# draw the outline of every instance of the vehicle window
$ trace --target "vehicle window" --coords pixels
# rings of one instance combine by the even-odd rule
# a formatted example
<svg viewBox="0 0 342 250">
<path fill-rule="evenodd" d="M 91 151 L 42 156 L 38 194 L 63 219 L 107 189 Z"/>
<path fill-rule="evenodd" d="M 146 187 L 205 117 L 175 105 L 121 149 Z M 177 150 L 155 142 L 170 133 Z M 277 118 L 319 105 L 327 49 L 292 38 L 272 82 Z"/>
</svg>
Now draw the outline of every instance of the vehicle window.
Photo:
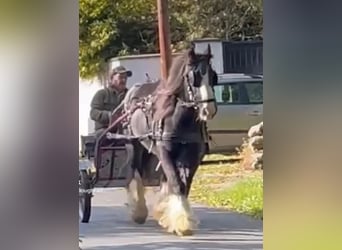
<svg viewBox="0 0 342 250">
<path fill-rule="evenodd" d="M 244 84 L 248 98 L 248 103 L 253 104 L 262 104 L 263 102 L 263 86 L 262 82 L 249 82 L 251 83 L 246 83 Z"/>
<path fill-rule="evenodd" d="M 263 86 L 262 82 L 240 82 L 238 83 L 224 83 L 220 85 L 216 85 L 214 88 L 216 100 L 218 104 L 241 104 L 245 105 L 252 104 L 263 104 Z"/>
<path fill-rule="evenodd" d="M 214 87 L 215 92 L 215 96 L 218 103 L 227 104 L 234 104 L 239 103 L 241 102 L 241 98 L 239 88 L 240 87 L 236 84 L 227 84 L 223 85 L 218 85 Z"/>
</svg>

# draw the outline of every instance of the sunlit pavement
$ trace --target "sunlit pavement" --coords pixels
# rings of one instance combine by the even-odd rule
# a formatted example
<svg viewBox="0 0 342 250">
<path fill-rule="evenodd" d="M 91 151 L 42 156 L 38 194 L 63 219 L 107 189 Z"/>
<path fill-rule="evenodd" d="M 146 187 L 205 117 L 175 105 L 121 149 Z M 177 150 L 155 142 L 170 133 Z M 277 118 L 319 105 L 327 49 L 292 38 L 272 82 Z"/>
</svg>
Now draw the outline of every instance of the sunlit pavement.
<svg viewBox="0 0 342 250">
<path fill-rule="evenodd" d="M 128 250 L 137 250 L 141 249 L 150 250 L 176 250 L 191 249 L 204 250 L 208 249 L 227 250 L 233 249 L 236 250 L 249 250 L 263 249 L 262 244 L 263 237 L 262 226 L 262 221 L 254 220 L 246 216 L 239 215 L 235 213 L 213 209 L 198 205 L 193 205 L 194 210 L 200 221 L 199 228 L 193 236 L 181 238 L 164 232 L 162 228 L 150 216 L 144 225 L 138 225 L 132 222 L 128 216 L 127 210 L 125 205 L 126 199 L 125 190 L 117 188 L 112 188 L 95 191 L 92 201 L 92 213 L 89 223 L 80 223 L 80 235 L 82 242 L 80 245 L 82 249 L 97 250 L 121 249 Z M 147 200 L 150 208 L 153 201 L 153 192 L 149 191 L 147 196 Z"/>
</svg>

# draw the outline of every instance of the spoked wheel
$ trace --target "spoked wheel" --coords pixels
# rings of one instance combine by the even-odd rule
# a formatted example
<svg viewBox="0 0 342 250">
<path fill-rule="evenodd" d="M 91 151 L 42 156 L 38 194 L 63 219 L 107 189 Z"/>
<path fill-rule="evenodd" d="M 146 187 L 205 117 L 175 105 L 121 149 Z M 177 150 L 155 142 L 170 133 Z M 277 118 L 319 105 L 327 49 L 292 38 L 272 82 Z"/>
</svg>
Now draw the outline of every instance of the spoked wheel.
<svg viewBox="0 0 342 250">
<path fill-rule="evenodd" d="M 90 218 L 91 212 L 91 197 L 92 199 L 91 185 L 87 172 L 83 170 L 82 170 L 80 171 L 79 172 L 79 219 L 80 217 L 82 223 L 88 223 Z"/>
</svg>

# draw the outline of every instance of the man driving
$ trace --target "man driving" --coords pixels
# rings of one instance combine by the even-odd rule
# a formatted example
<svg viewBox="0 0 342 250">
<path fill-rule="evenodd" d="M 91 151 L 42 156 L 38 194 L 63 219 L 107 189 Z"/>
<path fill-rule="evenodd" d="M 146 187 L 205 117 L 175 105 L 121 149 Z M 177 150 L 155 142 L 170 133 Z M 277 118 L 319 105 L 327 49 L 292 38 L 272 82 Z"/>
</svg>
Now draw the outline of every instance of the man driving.
<svg viewBox="0 0 342 250">
<path fill-rule="evenodd" d="M 121 102 L 124 98 L 128 90 L 126 85 L 128 77 L 132 76 L 132 72 L 124 67 L 122 66 L 116 66 L 112 71 L 109 78 L 109 82 L 108 87 L 98 90 L 95 94 L 91 102 L 90 118 L 95 122 L 95 131 L 96 137 L 100 136 L 106 128 L 108 128 L 112 113 L 114 109 L 118 107 Z"/>
</svg>

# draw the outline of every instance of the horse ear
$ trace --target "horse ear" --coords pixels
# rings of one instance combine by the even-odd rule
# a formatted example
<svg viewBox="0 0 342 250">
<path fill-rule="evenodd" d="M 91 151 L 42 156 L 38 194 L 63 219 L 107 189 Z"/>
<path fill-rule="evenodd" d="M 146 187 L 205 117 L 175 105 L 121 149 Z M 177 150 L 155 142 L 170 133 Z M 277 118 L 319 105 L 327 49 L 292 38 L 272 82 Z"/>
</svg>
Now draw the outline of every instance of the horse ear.
<svg viewBox="0 0 342 250">
<path fill-rule="evenodd" d="M 188 56 L 190 60 L 190 62 L 193 62 L 195 58 L 196 54 L 195 56 L 195 44 L 192 42 L 191 41 L 190 48 L 188 51 Z"/>
<path fill-rule="evenodd" d="M 212 57 L 211 51 L 211 47 L 209 43 L 208 45 L 207 50 L 207 58 L 210 60 Z"/>
<path fill-rule="evenodd" d="M 207 51 L 208 56 L 211 56 L 211 48 L 210 44 L 208 44 Z"/>
</svg>

